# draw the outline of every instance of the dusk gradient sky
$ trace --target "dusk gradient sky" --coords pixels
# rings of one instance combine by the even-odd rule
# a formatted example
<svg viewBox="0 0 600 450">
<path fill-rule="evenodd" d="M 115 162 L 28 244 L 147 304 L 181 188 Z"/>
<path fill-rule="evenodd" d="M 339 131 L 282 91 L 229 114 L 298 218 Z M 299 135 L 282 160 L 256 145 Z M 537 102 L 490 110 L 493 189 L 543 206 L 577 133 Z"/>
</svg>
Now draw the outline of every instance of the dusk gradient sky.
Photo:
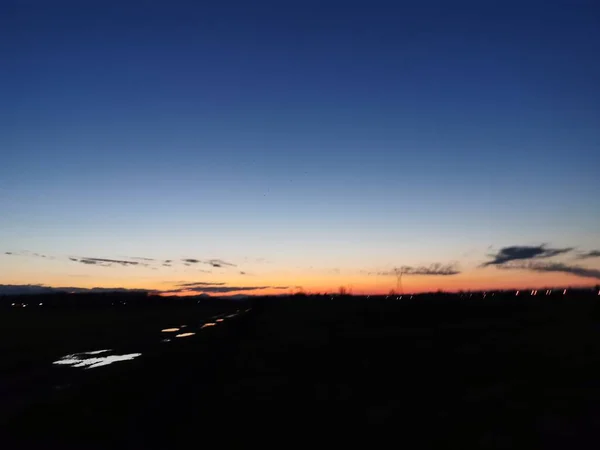
<svg viewBox="0 0 600 450">
<path fill-rule="evenodd" d="M 453 265 L 459 275 L 406 275 L 406 291 L 599 284 L 600 257 L 584 254 L 600 247 L 600 8 L 595 1 L 421 1 L 129 1 L 8 0 L 0 6 L 0 256 L 0 284 L 175 289 L 182 283 L 202 282 L 241 287 L 262 287 L 253 293 L 274 293 L 293 286 L 324 292 L 351 285 L 355 292 L 386 292 L 396 284 L 385 272 L 399 266 Z M 554 265 L 552 270 L 482 265 L 507 246 L 571 249 L 553 255 L 532 252 L 533 260 Z M 132 257 L 153 258 L 147 265 L 81 262 L 85 258 L 133 261 Z M 582 277 L 562 267 L 590 268 L 591 276 Z M 214 258 L 234 265 L 210 264 Z"/>
</svg>

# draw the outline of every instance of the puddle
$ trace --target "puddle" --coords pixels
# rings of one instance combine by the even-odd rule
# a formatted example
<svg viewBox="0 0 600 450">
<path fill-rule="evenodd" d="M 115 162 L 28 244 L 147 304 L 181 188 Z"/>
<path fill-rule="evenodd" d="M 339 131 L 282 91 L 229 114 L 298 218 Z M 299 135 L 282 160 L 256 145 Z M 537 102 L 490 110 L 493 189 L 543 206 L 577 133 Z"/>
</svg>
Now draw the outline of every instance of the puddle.
<svg viewBox="0 0 600 450">
<path fill-rule="evenodd" d="M 95 351 L 76 353 L 67 355 L 58 360 L 53 362 L 53 364 L 60 365 L 69 365 L 73 367 L 89 369 L 91 368 L 95 368 L 111 364 L 116 362 L 132 360 L 142 354 L 140 353 L 135 353 L 120 355 L 115 355 L 95 356 L 105 353 L 113 351 L 109 349 Z"/>
<path fill-rule="evenodd" d="M 170 338 L 166 338 L 162 340 L 160 341 L 162 342 L 170 342 L 171 340 Z"/>
<path fill-rule="evenodd" d="M 205 323 L 205 324 L 201 326 L 201 329 L 208 327 L 214 326 L 217 324 L 213 323 Z"/>
<path fill-rule="evenodd" d="M 165 328 L 167 329 L 162 329 L 161 332 L 175 332 L 179 331 L 179 328 Z"/>
<path fill-rule="evenodd" d="M 237 317 L 237 315 L 239 314 L 236 313 L 232 314 L 225 316 L 227 318 L 232 318 Z"/>
<path fill-rule="evenodd" d="M 217 319 L 216 322 L 222 322 L 225 320 L 221 318 L 219 319 Z"/>
<path fill-rule="evenodd" d="M 184 333 L 178 334 L 174 337 L 179 338 L 180 338 L 192 336 L 196 334 L 197 333 L 191 332 L 186 332 L 188 333 Z"/>
<path fill-rule="evenodd" d="M 68 355 L 64 357 L 73 357 L 77 355 L 95 355 L 104 353 L 112 351 L 111 349 L 103 349 L 105 350 L 100 350 L 87 352 L 77 353 L 79 354 Z"/>
<path fill-rule="evenodd" d="M 188 326 L 186 325 L 180 325 L 180 328 L 184 328 Z"/>
</svg>

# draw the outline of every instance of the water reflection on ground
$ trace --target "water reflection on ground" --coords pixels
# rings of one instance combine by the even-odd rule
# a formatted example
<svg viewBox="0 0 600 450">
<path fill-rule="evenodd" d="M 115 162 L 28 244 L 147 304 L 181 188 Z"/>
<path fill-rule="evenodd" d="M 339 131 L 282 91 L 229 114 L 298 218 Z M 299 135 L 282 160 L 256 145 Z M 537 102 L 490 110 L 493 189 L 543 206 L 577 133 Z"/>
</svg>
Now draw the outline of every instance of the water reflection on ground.
<svg viewBox="0 0 600 450">
<path fill-rule="evenodd" d="M 179 338 L 180 338 L 192 336 L 196 334 L 197 333 L 191 332 L 187 332 L 185 333 L 178 334 L 174 337 Z"/>
<path fill-rule="evenodd" d="M 201 328 L 202 329 L 209 327 L 215 326 L 217 324 L 215 323 L 206 323 L 202 325 Z"/>
<path fill-rule="evenodd" d="M 164 328 L 166 329 L 162 329 L 161 332 L 175 332 L 179 331 L 179 328 Z"/>
<path fill-rule="evenodd" d="M 110 349 L 101 350 L 71 354 L 64 356 L 60 359 L 53 362 L 53 364 L 60 365 L 68 365 L 73 367 L 89 369 L 108 365 L 117 362 L 133 360 L 135 358 L 141 356 L 141 353 L 133 353 L 120 355 L 112 354 L 110 355 L 96 356 L 107 353 L 112 352 L 111 348 Z"/>
</svg>

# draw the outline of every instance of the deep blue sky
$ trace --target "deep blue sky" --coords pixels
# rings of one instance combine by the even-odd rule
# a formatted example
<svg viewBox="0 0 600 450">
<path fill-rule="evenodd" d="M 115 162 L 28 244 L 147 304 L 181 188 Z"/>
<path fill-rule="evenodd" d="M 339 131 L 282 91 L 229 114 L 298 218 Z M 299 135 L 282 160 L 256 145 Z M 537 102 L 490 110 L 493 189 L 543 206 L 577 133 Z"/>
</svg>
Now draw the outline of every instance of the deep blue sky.
<svg viewBox="0 0 600 450">
<path fill-rule="evenodd" d="M 590 248 L 600 243 L 600 8 L 592 1 L 361 2 L 293 1 L 148 2 L 9 0 L 0 9 L 0 98 L 0 241 L 7 249 L 106 257 L 134 253 L 163 258 L 197 254 L 234 259 L 269 258 L 289 270 L 322 261 L 323 266 L 360 268 L 377 265 L 457 260 L 469 265 L 463 254 L 493 246 L 549 242 Z M 34 282 L 37 268 L 27 275 Z"/>
</svg>

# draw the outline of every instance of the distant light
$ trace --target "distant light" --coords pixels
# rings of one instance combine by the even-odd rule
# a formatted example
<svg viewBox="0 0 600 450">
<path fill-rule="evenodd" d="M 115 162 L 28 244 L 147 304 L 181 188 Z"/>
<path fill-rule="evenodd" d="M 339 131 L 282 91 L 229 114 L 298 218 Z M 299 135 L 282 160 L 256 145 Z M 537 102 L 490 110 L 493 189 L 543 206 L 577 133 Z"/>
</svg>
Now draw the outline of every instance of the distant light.
<svg viewBox="0 0 600 450">
<path fill-rule="evenodd" d="M 162 329 L 161 332 L 175 332 L 179 331 L 179 328 L 165 328 L 167 329 Z"/>
<path fill-rule="evenodd" d="M 217 322 L 222 322 L 225 320 L 221 318 L 220 318 L 215 321 Z"/>
<path fill-rule="evenodd" d="M 184 328 L 188 326 L 186 325 L 180 325 L 180 328 Z"/>
<path fill-rule="evenodd" d="M 188 333 L 184 333 L 178 334 L 174 337 L 179 338 L 187 337 L 195 335 L 195 333 L 191 332 L 186 332 Z"/>
<path fill-rule="evenodd" d="M 43 302 L 41 302 L 40 301 L 39 306 L 43 306 Z"/>
<path fill-rule="evenodd" d="M 535 291 L 533 289 L 531 292 L 531 295 L 535 295 Z"/>
<path fill-rule="evenodd" d="M 217 324 L 213 323 L 204 323 L 206 324 L 202 325 L 201 329 L 208 327 L 214 326 Z"/>
<path fill-rule="evenodd" d="M 517 290 L 515 295 L 518 296 L 520 292 L 521 291 Z"/>
<path fill-rule="evenodd" d="M 11 306 L 15 306 L 15 303 L 12 303 Z"/>
<path fill-rule="evenodd" d="M 23 304 L 22 306 L 24 309 L 27 305 L 28 304 Z"/>
<path fill-rule="evenodd" d="M 567 289 L 565 289 L 564 288 L 563 295 L 566 295 L 567 293 Z"/>
</svg>

